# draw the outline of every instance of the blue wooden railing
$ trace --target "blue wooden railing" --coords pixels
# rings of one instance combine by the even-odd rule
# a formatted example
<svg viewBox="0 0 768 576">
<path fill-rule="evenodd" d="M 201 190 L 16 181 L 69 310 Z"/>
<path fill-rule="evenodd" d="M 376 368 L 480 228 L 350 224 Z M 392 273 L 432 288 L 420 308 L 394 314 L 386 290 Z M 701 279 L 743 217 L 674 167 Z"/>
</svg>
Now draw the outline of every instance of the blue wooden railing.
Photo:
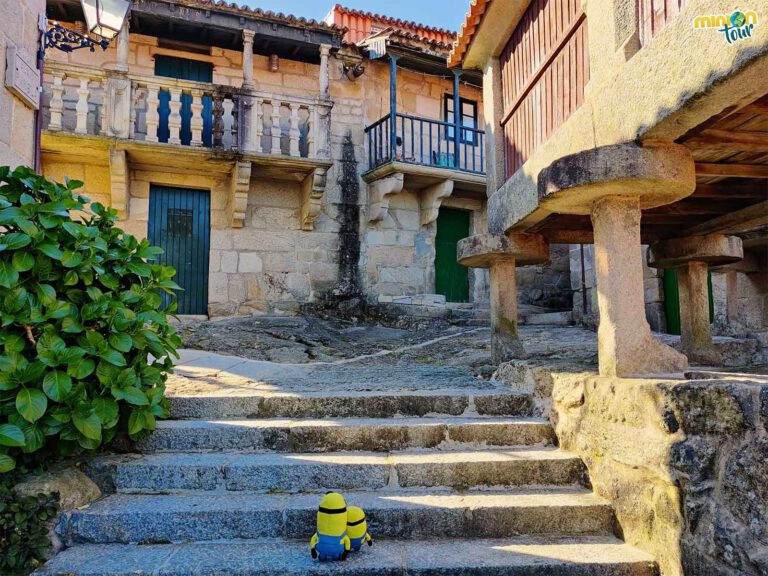
<svg viewBox="0 0 768 576">
<path fill-rule="evenodd" d="M 457 147 L 454 136 L 455 128 L 453 123 L 433 120 L 398 113 L 394 116 L 396 129 L 392 129 L 393 115 L 388 115 L 366 128 L 369 154 L 369 165 L 371 169 L 394 160 L 405 163 L 446 168 L 479 174 L 485 174 L 485 162 L 484 131 L 467 127 L 460 127 L 460 140 Z"/>
</svg>

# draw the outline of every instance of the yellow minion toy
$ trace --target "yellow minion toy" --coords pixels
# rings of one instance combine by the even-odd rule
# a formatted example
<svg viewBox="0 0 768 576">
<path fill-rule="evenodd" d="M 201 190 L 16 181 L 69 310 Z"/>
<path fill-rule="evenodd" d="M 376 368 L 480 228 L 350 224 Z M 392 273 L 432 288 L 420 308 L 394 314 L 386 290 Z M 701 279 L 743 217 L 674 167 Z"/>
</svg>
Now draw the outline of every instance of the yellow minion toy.
<svg viewBox="0 0 768 576">
<path fill-rule="evenodd" d="M 345 560 L 351 547 L 350 539 L 347 533 L 347 510 L 345 501 L 342 495 L 330 492 L 325 495 L 320 504 L 317 516 L 317 532 L 311 537 L 310 548 L 312 558 L 317 558 L 321 561 L 332 560 Z"/>
<path fill-rule="evenodd" d="M 349 537 L 352 550 L 359 551 L 363 544 L 366 543 L 371 547 L 373 543 L 372 538 L 367 530 L 367 523 L 364 511 L 358 507 L 349 507 L 347 510 L 347 533 Z"/>
</svg>

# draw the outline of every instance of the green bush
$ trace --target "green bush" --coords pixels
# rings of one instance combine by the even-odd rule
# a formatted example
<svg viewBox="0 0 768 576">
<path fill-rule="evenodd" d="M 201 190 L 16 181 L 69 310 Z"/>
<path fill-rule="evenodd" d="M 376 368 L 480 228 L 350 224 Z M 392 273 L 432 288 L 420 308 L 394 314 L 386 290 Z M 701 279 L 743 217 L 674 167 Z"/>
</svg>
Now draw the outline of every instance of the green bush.
<svg viewBox="0 0 768 576">
<path fill-rule="evenodd" d="M 164 385 L 180 340 L 166 318 L 176 310 L 174 269 L 145 262 L 163 252 L 115 227 L 116 213 L 95 202 L 85 209 L 89 200 L 75 192 L 83 183 L 68 180 L 65 186 L 36 175 L 31 169 L 0 167 L 0 276 L 0 432 L 0 473 L 13 470 L 21 453 L 56 453 L 59 457 L 97 448 L 123 430 L 133 438 L 155 427 L 155 419 L 168 416 Z M 164 306 L 162 292 L 171 295 Z"/>
<path fill-rule="evenodd" d="M 0 574 L 26 574 L 38 567 L 45 561 L 49 549 L 48 522 L 54 518 L 58 511 L 58 495 L 40 494 L 36 496 L 21 496 L 13 492 L 11 485 L 16 479 L 16 473 L 4 475 L 0 482 Z"/>
</svg>

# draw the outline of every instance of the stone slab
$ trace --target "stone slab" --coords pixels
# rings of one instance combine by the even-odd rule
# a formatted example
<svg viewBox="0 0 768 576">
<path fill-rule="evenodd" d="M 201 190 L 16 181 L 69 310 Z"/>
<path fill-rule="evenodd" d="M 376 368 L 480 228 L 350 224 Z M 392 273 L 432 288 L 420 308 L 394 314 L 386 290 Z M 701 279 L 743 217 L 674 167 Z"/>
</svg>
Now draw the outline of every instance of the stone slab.
<svg viewBox="0 0 768 576">
<path fill-rule="evenodd" d="M 236 450 L 246 452 L 319 452 L 353 450 L 380 452 L 413 448 L 464 447 L 468 444 L 495 446 L 517 446 L 553 443 L 554 434 L 548 421 L 530 418 L 422 418 L 301 420 L 279 419 L 251 420 L 210 420 L 166 421 L 158 422 L 157 430 L 134 446 L 140 452 L 168 451 L 219 451 Z"/>
<path fill-rule="evenodd" d="M 516 393 L 496 393 L 482 391 L 472 396 L 462 389 L 429 391 L 416 393 L 376 393 L 354 392 L 342 394 L 315 393 L 267 393 L 244 396 L 200 395 L 170 397 L 172 417 L 180 419 L 201 418 L 339 418 L 361 417 L 384 418 L 399 416 L 409 416 L 446 415 L 459 416 L 468 411 L 484 415 L 511 416 L 525 416 L 530 414 L 530 397 Z"/>
<path fill-rule="evenodd" d="M 310 559 L 305 542 L 277 540 L 135 546 L 111 545 L 85 545 L 66 550 L 38 572 L 36 576 L 151 576 L 215 576 L 224 572 L 241 576 L 310 576 L 330 574 L 349 576 L 455 576 L 459 574 L 483 576 L 655 576 L 656 568 L 650 556 L 609 536 L 584 536 L 577 538 L 516 538 L 501 540 L 474 539 L 462 540 L 441 539 L 437 541 L 376 541 L 373 547 L 351 556 L 346 562 L 321 564 Z"/>
<path fill-rule="evenodd" d="M 523 234 L 498 235 L 487 234 L 472 236 L 459 241 L 457 248 L 457 261 L 466 267 L 487 268 L 495 263 L 507 260 L 513 261 L 519 266 L 545 263 L 549 261 L 549 244 L 541 235 Z"/>
<path fill-rule="evenodd" d="M 587 476 L 580 460 L 553 448 L 517 448 L 496 450 L 378 453 L 266 454 L 213 453 L 192 455 L 183 453 L 117 456 L 98 459 L 91 466 L 95 478 L 107 473 L 111 478 L 110 485 L 120 493 L 159 493 L 184 490 L 215 491 L 248 491 L 274 493 L 324 492 L 328 490 L 381 490 L 388 486 L 415 487 L 443 487 L 462 488 L 482 486 L 566 485 L 584 483 Z"/>
<path fill-rule="evenodd" d="M 507 537 L 519 534 L 545 535 L 613 534 L 613 512 L 606 502 L 585 489 L 573 487 L 519 488 L 503 492 L 491 491 L 466 492 L 438 491 L 431 492 L 398 490 L 346 494 L 347 504 L 359 506 L 365 509 L 371 534 L 381 538 Z M 57 530 L 69 545 L 80 543 L 156 543 L 280 537 L 309 539 L 315 526 L 319 495 L 185 494 L 181 495 L 113 495 L 84 509 L 65 514 Z"/>
<path fill-rule="evenodd" d="M 743 259 L 744 255 L 742 239 L 736 236 L 727 236 L 719 234 L 668 239 L 651 244 L 647 252 L 647 263 L 649 267 L 662 269 L 679 267 L 691 261 L 704 262 L 712 266 L 720 266 L 735 263 Z"/>
</svg>

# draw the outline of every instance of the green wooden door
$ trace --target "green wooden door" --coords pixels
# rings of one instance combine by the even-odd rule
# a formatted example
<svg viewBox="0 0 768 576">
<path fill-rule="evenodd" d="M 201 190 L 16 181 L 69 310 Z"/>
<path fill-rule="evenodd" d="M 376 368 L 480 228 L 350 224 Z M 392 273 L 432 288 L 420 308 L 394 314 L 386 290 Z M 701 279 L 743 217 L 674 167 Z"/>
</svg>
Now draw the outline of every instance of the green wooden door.
<svg viewBox="0 0 768 576">
<path fill-rule="evenodd" d="M 679 292 L 678 275 L 676 269 L 665 269 L 663 274 L 664 304 L 667 326 L 667 333 L 675 335 L 681 335 L 680 297 Z M 712 278 L 710 271 L 708 277 L 709 309 L 710 323 L 714 321 L 714 308 Z"/>
<path fill-rule="evenodd" d="M 207 83 L 213 83 L 213 65 L 209 63 L 181 58 L 161 55 L 156 55 L 155 60 L 155 75 L 163 77 Z M 167 143 L 170 133 L 168 123 L 170 112 L 170 93 L 162 89 L 159 94 L 159 116 L 158 137 L 160 142 Z M 181 97 L 181 112 L 182 122 L 180 137 L 183 145 L 189 145 L 191 141 L 192 95 L 184 92 Z M 213 104 L 211 96 L 204 96 L 202 100 L 203 106 L 203 146 L 212 147 Z"/>
<path fill-rule="evenodd" d="M 445 296 L 448 302 L 469 302 L 469 282 L 468 269 L 457 262 L 457 245 L 458 241 L 468 237 L 470 229 L 470 212 L 446 208 L 440 208 L 437 224 L 435 268 L 436 292 Z"/>
<path fill-rule="evenodd" d="M 152 244 L 161 248 L 166 252 L 156 258 L 159 262 L 175 268 L 177 272 L 175 280 L 183 289 L 178 295 L 178 314 L 193 315 L 207 315 L 210 235 L 210 195 L 208 191 L 180 189 L 153 185 L 150 190 L 149 225 L 149 239 Z"/>
</svg>

